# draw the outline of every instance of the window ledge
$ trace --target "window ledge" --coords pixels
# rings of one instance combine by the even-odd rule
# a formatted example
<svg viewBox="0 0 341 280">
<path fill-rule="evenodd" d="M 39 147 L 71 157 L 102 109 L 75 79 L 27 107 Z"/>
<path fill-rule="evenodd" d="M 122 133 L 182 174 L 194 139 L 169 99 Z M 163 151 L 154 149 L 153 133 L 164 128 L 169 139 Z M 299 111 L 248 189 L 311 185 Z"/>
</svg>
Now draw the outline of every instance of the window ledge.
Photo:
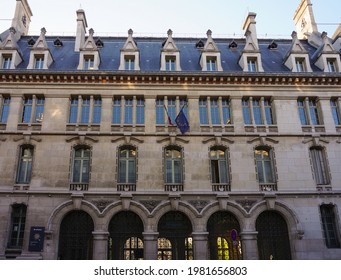
<svg viewBox="0 0 341 280">
<path fill-rule="evenodd" d="M 215 192 L 224 192 L 231 191 L 231 187 L 229 183 L 225 183 L 227 184 L 212 184 L 212 191 Z"/>
<path fill-rule="evenodd" d="M 184 189 L 183 184 L 165 184 L 165 191 L 172 192 L 176 192 L 185 190 Z"/>
<path fill-rule="evenodd" d="M 260 192 L 261 191 L 269 192 L 271 191 L 275 191 L 279 190 L 277 188 L 277 183 L 259 183 Z"/>
<path fill-rule="evenodd" d="M 34 130 L 38 131 L 42 129 L 41 128 L 42 124 L 40 123 L 19 123 L 17 127 L 18 130 Z"/>
<path fill-rule="evenodd" d="M 7 124 L 5 123 L 0 123 L 0 130 L 6 130 Z"/>
<path fill-rule="evenodd" d="M 321 192 L 322 191 L 332 191 L 332 189 L 331 185 L 319 185 L 316 187 L 317 191 Z"/>
<path fill-rule="evenodd" d="M 124 191 L 122 192 L 127 192 L 136 191 L 136 184 L 134 183 L 129 184 L 127 183 L 118 183 L 117 186 L 117 191 L 121 192 Z"/>
<path fill-rule="evenodd" d="M 336 127 L 336 131 L 339 132 L 341 132 L 341 125 L 337 125 Z"/>
<path fill-rule="evenodd" d="M 19 184 L 15 184 L 13 187 L 13 191 L 25 191 L 29 190 L 30 186 L 27 184 L 23 184 L 17 183 Z"/>
<path fill-rule="evenodd" d="M 88 191 L 89 184 L 87 183 L 70 183 L 70 187 L 69 190 L 72 191 Z"/>
</svg>

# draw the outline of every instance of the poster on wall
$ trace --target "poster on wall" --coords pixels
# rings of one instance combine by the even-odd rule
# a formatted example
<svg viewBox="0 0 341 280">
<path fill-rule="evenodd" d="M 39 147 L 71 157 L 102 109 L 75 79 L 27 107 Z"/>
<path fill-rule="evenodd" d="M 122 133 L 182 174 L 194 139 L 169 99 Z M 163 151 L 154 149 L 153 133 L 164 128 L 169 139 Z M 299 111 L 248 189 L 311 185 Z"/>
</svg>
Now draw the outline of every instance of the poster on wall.
<svg viewBox="0 0 341 280">
<path fill-rule="evenodd" d="M 43 251 L 44 239 L 45 231 L 45 227 L 41 227 L 33 226 L 30 231 L 29 247 L 29 251 L 35 252 L 39 252 Z"/>
</svg>

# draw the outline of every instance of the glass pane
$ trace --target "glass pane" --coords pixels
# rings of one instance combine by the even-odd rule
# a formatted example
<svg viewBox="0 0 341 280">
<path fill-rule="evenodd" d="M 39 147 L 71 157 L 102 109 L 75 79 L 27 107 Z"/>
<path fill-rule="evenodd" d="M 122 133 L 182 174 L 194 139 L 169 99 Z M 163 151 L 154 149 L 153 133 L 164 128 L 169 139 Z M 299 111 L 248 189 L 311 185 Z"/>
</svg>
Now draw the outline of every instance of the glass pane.
<svg viewBox="0 0 341 280">
<path fill-rule="evenodd" d="M 128 163 L 128 183 L 135 183 L 136 181 L 135 160 L 129 160 Z"/>
<path fill-rule="evenodd" d="M 89 123 L 89 115 L 90 107 L 88 106 L 82 106 L 81 120 L 81 124 L 82 123 L 86 124 Z"/>
<path fill-rule="evenodd" d="M 262 161 L 257 161 L 257 167 L 258 175 L 258 179 L 260 183 L 264 183 L 265 182 L 264 173 Z"/>
<path fill-rule="evenodd" d="M 70 112 L 69 123 L 77 123 L 77 119 L 78 107 L 76 106 L 71 106 L 70 108 Z"/>
<path fill-rule="evenodd" d="M 211 173 L 212 183 L 219 183 L 219 172 L 218 161 L 216 160 L 211 160 Z"/>
<path fill-rule="evenodd" d="M 208 124 L 208 118 L 207 105 L 207 101 L 202 99 L 203 100 L 199 100 L 199 110 L 200 120 L 200 124 L 204 124 L 204 125 Z"/>
<path fill-rule="evenodd" d="M 82 173 L 82 178 L 81 182 L 84 183 L 88 183 L 89 181 L 89 160 L 83 160 Z"/>
<path fill-rule="evenodd" d="M 24 105 L 23 111 L 23 115 L 22 122 L 25 123 L 29 123 L 30 121 L 31 114 L 32 110 L 32 105 Z"/>
<path fill-rule="evenodd" d="M 119 166 L 119 183 L 127 183 L 127 178 L 126 174 L 127 170 L 126 171 L 127 166 L 126 161 L 125 159 L 120 159 Z"/>
<path fill-rule="evenodd" d="M 222 183 L 224 184 L 228 182 L 227 171 L 227 165 L 225 160 L 219 160 L 219 168 L 220 182 L 218 183 Z"/>
<path fill-rule="evenodd" d="M 268 183 L 274 183 L 273 174 L 272 170 L 271 161 L 264 161 L 264 171 L 265 179 L 264 181 Z"/>
<path fill-rule="evenodd" d="M 133 122 L 133 107 L 132 100 L 130 99 L 126 99 L 125 102 L 125 109 L 124 113 L 125 117 L 124 122 L 126 124 L 132 124 Z"/>
<path fill-rule="evenodd" d="M 73 173 L 73 182 L 80 182 L 81 161 L 79 160 L 74 160 Z"/>
<path fill-rule="evenodd" d="M 211 118 L 212 124 L 220 124 L 220 116 L 218 102 L 217 100 L 211 100 Z"/>
<path fill-rule="evenodd" d="M 120 100 L 116 99 L 114 100 L 113 113 L 113 124 L 120 124 L 121 122 L 121 104 Z"/>
<path fill-rule="evenodd" d="M 301 125 L 306 125 L 308 124 L 304 108 L 303 107 L 299 107 L 298 110 L 299 110 L 299 114 L 301 123 Z"/>
<path fill-rule="evenodd" d="M 182 171 L 181 166 L 181 161 L 177 160 L 174 160 L 174 183 L 182 183 L 182 173 L 181 175 Z"/>
<path fill-rule="evenodd" d="M 99 124 L 101 121 L 101 106 L 96 106 L 94 107 L 93 118 L 93 123 L 95 124 Z"/>
</svg>

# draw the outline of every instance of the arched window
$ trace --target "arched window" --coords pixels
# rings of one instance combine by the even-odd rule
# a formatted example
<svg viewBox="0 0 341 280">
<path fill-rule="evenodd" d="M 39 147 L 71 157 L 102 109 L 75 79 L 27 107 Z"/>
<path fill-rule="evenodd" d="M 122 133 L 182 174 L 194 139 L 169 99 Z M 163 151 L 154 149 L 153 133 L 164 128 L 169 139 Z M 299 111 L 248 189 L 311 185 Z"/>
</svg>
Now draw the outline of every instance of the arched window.
<svg viewBox="0 0 341 280">
<path fill-rule="evenodd" d="M 182 184 L 183 182 L 183 174 L 182 152 L 180 148 L 174 147 L 167 147 L 165 150 L 165 178 L 166 184 Z"/>
<path fill-rule="evenodd" d="M 213 184 L 226 184 L 229 182 L 228 163 L 227 152 L 225 148 L 215 147 L 214 147 L 210 149 L 210 158 L 211 176 L 211 180 Z"/>
<path fill-rule="evenodd" d="M 127 146 L 119 149 L 119 172 L 118 181 L 119 183 L 128 184 L 132 184 L 136 183 L 136 149 L 132 147 Z"/>
<path fill-rule="evenodd" d="M 255 151 L 256 169 L 257 167 L 258 180 L 260 184 L 274 183 L 276 182 L 274 170 L 274 166 L 273 151 L 271 148 L 262 146 L 256 148 Z"/>
<path fill-rule="evenodd" d="M 18 165 L 17 177 L 16 182 L 19 183 L 25 184 L 30 183 L 31 180 L 32 170 L 33 154 L 34 150 L 32 146 L 22 146 L 20 149 L 20 155 Z"/>
<path fill-rule="evenodd" d="M 310 153 L 311 159 L 314 178 L 317 185 L 326 185 L 330 184 L 330 180 L 329 176 L 327 160 L 325 153 L 325 150 L 321 147 L 314 147 L 310 148 Z"/>
<path fill-rule="evenodd" d="M 73 154 L 72 175 L 72 182 L 75 183 L 89 183 L 90 167 L 90 148 L 82 146 L 74 148 Z"/>
</svg>

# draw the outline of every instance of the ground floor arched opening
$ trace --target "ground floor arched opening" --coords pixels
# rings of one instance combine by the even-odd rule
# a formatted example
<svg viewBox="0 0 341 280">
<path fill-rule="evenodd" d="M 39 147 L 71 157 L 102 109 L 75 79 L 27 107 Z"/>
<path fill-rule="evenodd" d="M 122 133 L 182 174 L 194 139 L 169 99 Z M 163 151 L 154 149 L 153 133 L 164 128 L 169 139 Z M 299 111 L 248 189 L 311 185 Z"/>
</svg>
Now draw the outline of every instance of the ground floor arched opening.
<svg viewBox="0 0 341 280">
<path fill-rule="evenodd" d="M 192 234 L 192 225 L 188 217 L 184 214 L 178 211 L 172 211 L 163 215 L 160 220 L 158 224 L 158 230 L 159 234 L 158 243 L 158 260 L 189 260 L 193 259 L 193 242 L 191 234 Z"/>
<path fill-rule="evenodd" d="M 282 215 L 275 211 L 263 211 L 258 217 L 256 221 L 256 230 L 258 233 L 257 238 L 257 242 L 259 255 L 259 259 L 263 259 L 287 260 L 291 259 L 291 253 L 289 237 L 287 224 L 285 220 Z"/>
<path fill-rule="evenodd" d="M 208 237 L 209 253 L 209 258 L 213 260 L 238 260 L 242 259 L 242 254 L 240 234 L 240 226 L 238 221 L 234 215 L 228 212 L 220 211 L 211 215 L 208 221 L 207 226 L 207 230 L 209 233 Z"/>
<path fill-rule="evenodd" d="M 68 213 L 63 219 L 60 225 L 59 244 L 58 254 L 58 258 L 62 260 L 91 260 L 93 256 L 92 257 L 93 243 L 92 233 L 94 230 L 94 224 L 92 219 L 90 215 L 83 211 L 75 210 Z"/>
<path fill-rule="evenodd" d="M 108 259 L 113 260 L 134 260 L 143 259 L 144 254 L 143 249 L 143 238 L 142 234 L 144 229 L 142 221 L 138 215 L 130 211 L 122 211 L 113 216 L 109 224 L 108 254 Z"/>
</svg>

